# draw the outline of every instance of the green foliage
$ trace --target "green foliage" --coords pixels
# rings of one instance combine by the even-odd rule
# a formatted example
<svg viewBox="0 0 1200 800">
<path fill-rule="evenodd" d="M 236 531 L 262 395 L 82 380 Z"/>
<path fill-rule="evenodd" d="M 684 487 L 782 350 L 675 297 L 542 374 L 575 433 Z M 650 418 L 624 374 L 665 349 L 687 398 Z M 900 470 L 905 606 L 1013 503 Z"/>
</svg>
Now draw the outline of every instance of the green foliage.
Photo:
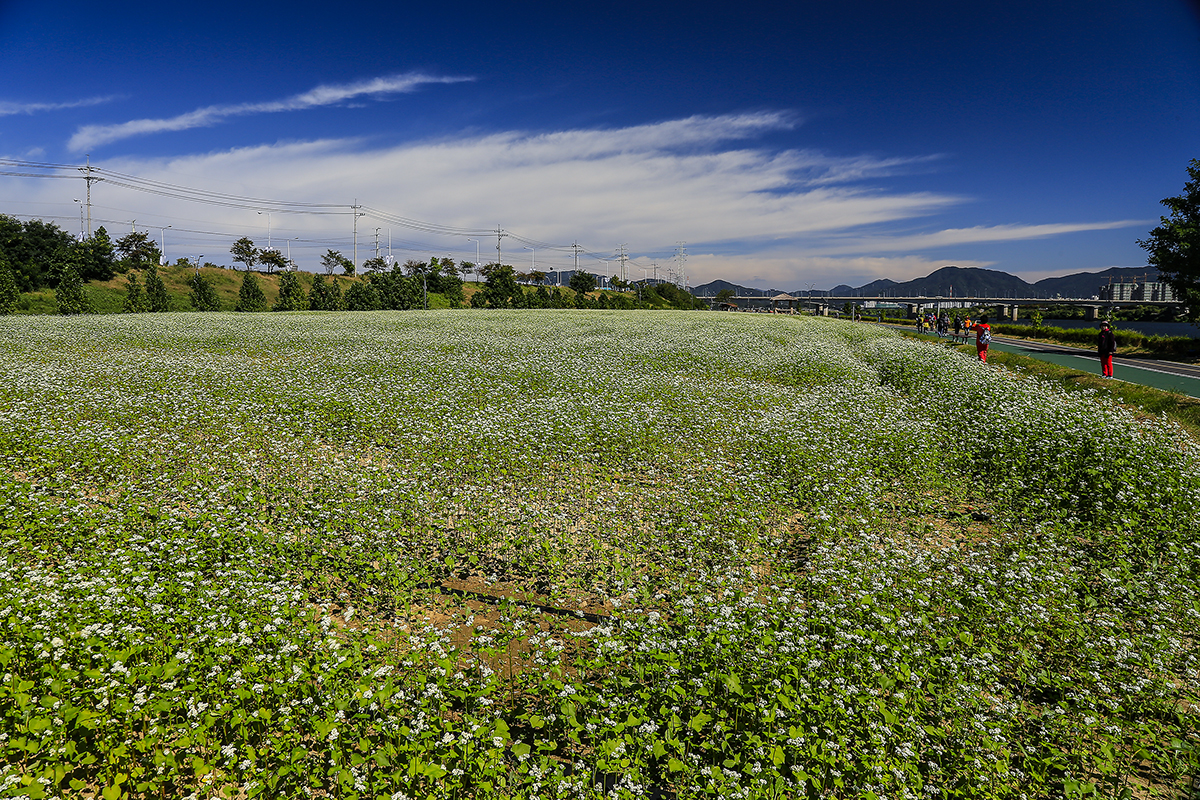
<svg viewBox="0 0 1200 800">
<path fill-rule="evenodd" d="M 377 256 L 365 260 L 362 265 L 365 272 L 369 274 L 385 273 L 389 271 L 388 264 L 382 257 Z"/>
<path fill-rule="evenodd" d="M 149 311 L 149 303 L 135 272 L 128 272 L 126 279 L 126 294 L 122 309 L 123 313 L 141 313 Z"/>
<path fill-rule="evenodd" d="M 407 276 L 398 271 L 390 272 L 374 272 L 369 274 L 366 282 L 377 297 L 378 309 L 405 310 L 424 307 L 422 280 L 422 276 Z"/>
<path fill-rule="evenodd" d="M 321 258 L 321 263 L 323 267 L 328 275 L 333 275 L 337 269 L 341 269 L 344 275 L 353 275 L 355 271 L 353 263 L 338 251 L 330 249 Z"/>
<path fill-rule="evenodd" d="M 151 263 L 145 270 L 145 289 L 147 305 L 150 312 L 163 313 L 171 311 L 171 300 L 164 283 L 158 272 L 157 264 Z"/>
<path fill-rule="evenodd" d="M 307 310 L 309 305 L 297 275 L 294 271 L 287 270 L 282 273 L 279 280 L 279 291 L 276 303 L 272 309 L 274 311 L 296 311 Z"/>
<path fill-rule="evenodd" d="M 492 308 L 524 307 L 525 303 L 523 291 L 516 281 L 513 267 L 506 265 L 490 265 L 487 270 L 484 289 L 475 296 L 481 296 L 480 304 Z"/>
<path fill-rule="evenodd" d="M 244 275 L 239 289 L 238 298 L 234 310 L 238 312 L 261 312 L 266 311 L 266 299 L 257 276 L 254 272 L 247 270 Z"/>
<path fill-rule="evenodd" d="M 1147 238 L 1137 243 L 1148 252 L 1148 264 L 1158 269 L 1160 277 L 1172 286 L 1177 297 L 1187 302 L 1189 318 L 1194 321 L 1200 320 L 1200 159 L 1191 159 L 1187 170 L 1190 180 L 1185 182 L 1183 195 L 1162 199 L 1161 203 L 1170 210 L 1170 214 L 1160 218 L 1161 225 L 1152 230 Z"/>
<path fill-rule="evenodd" d="M 56 284 L 61 274 L 54 266 L 63 260 L 60 252 L 70 252 L 76 244 L 74 237 L 54 224 L 32 219 L 23 223 L 12 217 L 0 214 L 0 255 L 9 263 L 20 292 L 30 292 Z"/>
<path fill-rule="evenodd" d="M 382 308 L 379 294 L 373 281 L 361 281 L 351 285 L 345 294 L 346 309 L 350 311 L 374 311 Z"/>
<path fill-rule="evenodd" d="M 271 250 L 262 250 L 258 256 L 258 263 L 266 268 L 267 274 L 273 274 L 276 272 L 285 272 L 289 270 L 291 266 L 289 262 L 281 252 L 272 248 Z"/>
<path fill-rule="evenodd" d="M 1200 475 L 1196 444 L 1164 421 L 1128 411 L 1106 393 L 1073 393 L 874 328 L 833 320 L 760 315 L 496 313 L 241 315 L 198 327 L 194 317 L 9 320 L 0 326 L 0 393 L 11 412 L 0 430 L 0 581 L 6 594 L 0 626 L 0 794 L 38 797 L 457 798 L 983 798 L 993 800 L 1185 795 L 1200 768 L 1196 620 L 1200 605 Z"/>
<path fill-rule="evenodd" d="M 93 280 L 102 281 L 112 280 L 116 273 L 116 261 L 113 244 L 105 228 L 101 226 L 94 233 L 92 237 L 76 245 L 82 252 L 80 277 L 85 281 Z"/>
<path fill-rule="evenodd" d="M 569 288 L 576 292 L 577 296 L 584 295 L 595 290 L 596 286 L 596 277 L 590 273 L 576 269 L 573 273 L 569 281 Z"/>
<path fill-rule="evenodd" d="M 1071 345 L 1079 345 L 1090 348 L 1096 346 L 1099 328 L 1099 324 L 1094 328 L 1062 328 L 1044 325 L 1040 327 L 999 323 L 991 326 L 994 332 L 1001 335 L 1047 339 Z M 1148 335 L 1131 330 L 1115 328 L 1113 331 L 1118 347 L 1144 349 L 1151 352 L 1169 356 L 1184 356 L 1195 353 L 1200 344 L 1197 340 L 1190 337 L 1178 336 L 1172 337 Z"/>
<path fill-rule="evenodd" d="M 195 311 L 212 312 L 221 310 L 221 304 L 213 287 L 203 275 L 197 271 L 187 280 L 190 287 L 189 299 Z"/>
<path fill-rule="evenodd" d="M 159 264 L 161 254 L 158 246 L 148 234 L 138 231 L 132 232 L 118 239 L 115 244 L 116 251 L 121 255 L 124 269 L 135 269 L 142 270 Z"/>
<path fill-rule="evenodd" d="M 55 296 L 59 314 L 65 315 L 89 314 L 94 313 L 94 307 L 73 264 L 68 261 L 58 285 L 55 290 Z"/>
<path fill-rule="evenodd" d="M 327 311 L 340 310 L 332 301 L 330 284 L 326 283 L 325 275 L 317 274 L 314 278 L 308 297 L 308 309 L 315 311 Z M 333 281 L 333 287 L 337 286 L 336 277 Z"/>
<path fill-rule="evenodd" d="M 235 262 L 242 263 L 248 272 L 259 262 L 260 252 L 255 246 L 253 241 L 247 237 L 242 237 L 231 246 L 230 252 Z"/>
<path fill-rule="evenodd" d="M 0 254 L 0 315 L 12 314 L 18 307 L 20 295 L 12 270 L 2 254 Z"/>
</svg>

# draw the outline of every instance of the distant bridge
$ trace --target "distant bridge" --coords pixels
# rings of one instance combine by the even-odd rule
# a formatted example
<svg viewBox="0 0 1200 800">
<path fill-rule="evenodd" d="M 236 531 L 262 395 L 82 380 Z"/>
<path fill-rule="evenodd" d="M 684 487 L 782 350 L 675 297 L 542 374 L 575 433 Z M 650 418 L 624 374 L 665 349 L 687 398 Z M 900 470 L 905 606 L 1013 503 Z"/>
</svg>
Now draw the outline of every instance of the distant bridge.
<svg viewBox="0 0 1200 800">
<path fill-rule="evenodd" d="M 1068 305 L 1084 307 L 1086 319 L 1099 319 L 1103 309 L 1123 305 L 1145 305 L 1182 308 L 1185 304 L 1178 300 L 1140 300 L 1104 301 L 1095 299 L 986 297 L 907 296 L 809 295 L 800 296 L 784 294 L 736 296 L 731 298 L 732 302 L 748 302 L 769 303 L 773 312 L 793 313 L 803 307 L 815 307 L 820 315 L 828 315 L 831 308 L 844 306 L 847 302 L 859 305 L 869 302 L 899 305 L 905 308 L 908 315 L 913 316 L 929 309 L 940 310 L 944 308 L 969 307 L 997 307 L 997 318 L 1017 319 L 1021 306 L 1056 305 Z"/>
</svg>

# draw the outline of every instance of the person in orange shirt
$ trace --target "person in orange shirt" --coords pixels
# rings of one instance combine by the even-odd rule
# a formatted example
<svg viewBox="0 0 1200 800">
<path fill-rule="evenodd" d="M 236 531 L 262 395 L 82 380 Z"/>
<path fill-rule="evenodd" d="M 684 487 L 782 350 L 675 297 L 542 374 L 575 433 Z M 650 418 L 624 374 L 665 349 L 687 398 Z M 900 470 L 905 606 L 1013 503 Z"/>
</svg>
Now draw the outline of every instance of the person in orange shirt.
<svg viewBox="0 0 1200 800">
<path fill-rule="evenodd" d="M 988 317 L 985 315 L 980 318 L 979 322 L 974 325 L 973 329 L 976 333 L 976 340 L 977 352 L 979 360 L 983 362 L 987 362 L 987 354 L 991 339 L 991 330 L 988 321 Z"/>
</svg>

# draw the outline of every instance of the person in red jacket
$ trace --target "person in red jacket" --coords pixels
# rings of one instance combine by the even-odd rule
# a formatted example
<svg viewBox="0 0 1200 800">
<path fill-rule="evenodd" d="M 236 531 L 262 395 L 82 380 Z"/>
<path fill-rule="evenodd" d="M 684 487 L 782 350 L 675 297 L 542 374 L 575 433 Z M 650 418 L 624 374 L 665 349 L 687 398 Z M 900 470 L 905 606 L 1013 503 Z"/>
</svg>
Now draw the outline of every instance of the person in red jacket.
<svg viewBox="0 0 1200 800">
<path fill-rule="evenodd" d="M 991 336 L 991 329 L 988 323 L 988 317 L 984 314 L 972 328 L 976 333 L 976 340 L 977 352 L 979 360 L 983 362 L 987 361 L 988 348 L 990 344 Z"/>
<path fill-rule="evenodd" d="M 1107 378 L 1113 378 L 1113 356 L 1116 351 L 1115 336 L 1109 323 L 1105 320 L 1102 324 L 1098 340 L 1098 350 L 1103 376 Z"/>
</svg>

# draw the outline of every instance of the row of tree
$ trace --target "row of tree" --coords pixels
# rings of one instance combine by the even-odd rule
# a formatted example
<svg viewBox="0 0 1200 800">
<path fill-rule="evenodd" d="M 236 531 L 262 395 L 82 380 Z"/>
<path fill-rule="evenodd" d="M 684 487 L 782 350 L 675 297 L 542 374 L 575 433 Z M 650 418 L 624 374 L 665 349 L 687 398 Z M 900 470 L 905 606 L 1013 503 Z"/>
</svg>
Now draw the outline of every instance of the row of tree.
<svg viewBox="0 0 1200 800">
<path fill-rule="evenodd" d="M 73 269 L 82 281 L 97 280 L 110 280 L 117 274 L 158 264 L 161 259 L 161 251 L 153 239 L 144 232 L 134 231 L 114 241 L 102 225 L 93 235 L 80 241 L 54 223 L 31 218 L 24 222 L 7 215 L 0 215 L 0 259 L 7 264 L 20 292 L 32 292 L 40 289 L 57 287 L 69 269 Z"/>
</svg>

